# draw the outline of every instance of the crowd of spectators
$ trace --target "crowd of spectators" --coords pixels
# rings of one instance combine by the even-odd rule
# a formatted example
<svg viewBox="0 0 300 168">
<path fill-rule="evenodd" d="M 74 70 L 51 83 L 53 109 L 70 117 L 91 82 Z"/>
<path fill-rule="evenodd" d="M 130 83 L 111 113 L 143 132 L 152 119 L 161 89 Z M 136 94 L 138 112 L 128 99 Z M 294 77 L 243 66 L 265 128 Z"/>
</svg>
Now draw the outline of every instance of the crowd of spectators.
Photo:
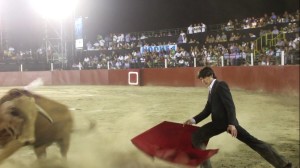
<svg viewBox="0 0 300 168">
<path fill-rule="evenodd" d="M 253 53 L 256 65 L 265 65 L 280 64 L 280 57 L 283 50 L 285 53 L 285 64 L 299 64 L 299 10 L 293 13 L 285 12 L 281 15 L 278 15 L 273 12 L 258 18 L 248 17 L 241 20 L 236 19 L 232 19 L 225 23 L 217 25 L 206 25 L 203 23 L 198 23 L 192 24 L 185 28 L 143 32 L 121 33 L 112 33 L 104 35 L 98 35 L 95 41 L 91 40 L 87 42 L 84 50 L 76 54 L 77 56 L 72 66 L 73 68 L 90 69 L 100 69 L 147 68 L 176 67 L 188 67 L 210 65 L 220 66 L 222 62 L 226 65 L 250 65 L 250 55 Z M 22 52 L 18 52 L 7 50 L 2 59 L 8 57 L 15 60 L 24 59 L 42 59 L 45 54 L 41 48 L 34 52 Z"/>
<path fill-rule="evenodd" d="M 249 65 L 251 52 L 255 57 L 256 65 L 265 65 L 280 64 L 280 58 L 282 51 L 285 51 L 285 64 L 299 63 L 299 26 L 299 9 L 294 13 L 290 13 L 286 12 L 282 15 L 276 15 L 273 11 L 269 17 L 267 14 L 259 18 L 250 17 L 242 20 L 234 19 L 234 21 L 230 20 L 225 24 L 220 24 L 218 29 L 210 31 L 204 23 L 198 24 L 192 24 L 188 27 L 171 33 L 171 31 L 161 32 L 140 32 L 140 34 L 122 33 L 103 36 L 99 35 L 96 42 L 92 45 L 91 42 L 87 44 L 87 51 L 84 57 L 81 59 L 83 68 L 105 68 L 117 69 L 142 67 L 140 68 L 150 67 L 185 67 L 209 65 L 221 66 L 221 61 L 220 57 L 223 56 L 226 65 Z M 162 46 L 166 45 L 177 45 L 177 49 L 163 50 L 157 50 L 143 52 L 140 48 Z M 257 39 L 261 37 L 268 38 L 270 35 L 275 40 L 267 45 L 258 46 Z M 285 36 L 279 37 L 280 33 Z M 87 52 L 95 50 L 98 52 Z"/>
</svg>

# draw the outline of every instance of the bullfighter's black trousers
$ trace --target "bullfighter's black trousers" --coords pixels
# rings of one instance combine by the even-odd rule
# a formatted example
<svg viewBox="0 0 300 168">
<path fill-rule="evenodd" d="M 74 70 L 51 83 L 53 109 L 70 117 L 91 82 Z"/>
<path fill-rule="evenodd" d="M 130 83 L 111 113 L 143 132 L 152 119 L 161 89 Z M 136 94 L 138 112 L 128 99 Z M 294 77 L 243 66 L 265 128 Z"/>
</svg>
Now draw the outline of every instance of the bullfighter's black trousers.
<svg viewBox="0 0 300 168">
<path fill-rule="evenodd" d="M 288 162 L 284 157 L 280 156 L 276 150 L 269 144 L 260 140 L 259 140 L 250 134 L 244 129 L 239 125 L 237 125 L 236 128 L 238 133 L 237 134 L 237 139 L 246 144 L 251 148 L 258 153 L 267 161 L 276 168 L 282 168 L 288 164 Z M 206 149 L 203 146 L 210 138 L 226 131 L 227 128 L 218 128 L 211 122 L 209 122 L 201 127 L 193 133 L 192 138 L 192 142 L 194 147 L 202 149 Z M 205 167 L 206 161 L 202 167 Z"/>
</svg>

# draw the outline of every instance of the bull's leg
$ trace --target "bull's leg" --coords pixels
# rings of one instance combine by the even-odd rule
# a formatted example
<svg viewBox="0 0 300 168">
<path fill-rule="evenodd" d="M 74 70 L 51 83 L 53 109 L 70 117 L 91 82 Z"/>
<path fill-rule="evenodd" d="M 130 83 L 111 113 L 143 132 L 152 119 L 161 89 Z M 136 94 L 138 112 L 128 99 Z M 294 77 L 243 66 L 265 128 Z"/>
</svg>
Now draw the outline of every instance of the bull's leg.
<svg viewBox="0 0 300 168">
<path fill-rule="evenodd" d="M 44 145 L 37 147 L 34 148 L 34 151 L 38 159 L 41 159 L 46 157 L 46 146 Z"/>
<path fill-rule="evenodd" d="M 67 153 L 69 149 L 70 137 L 70 135 L 66 135 L 63 139 L 57 142 L 58 146 L 60 147 L 60 151 L 63 158 L 67 158 Z"/>
<path fill-rule="evenodd" d="M 15 140 L 14 140 L 10 142 L 3 147 L 0 152 L 0 163 L 10 156 L 11 155 L 20 148 L 24 145 L 24 144 L 19 141 Z"/>
</svg>

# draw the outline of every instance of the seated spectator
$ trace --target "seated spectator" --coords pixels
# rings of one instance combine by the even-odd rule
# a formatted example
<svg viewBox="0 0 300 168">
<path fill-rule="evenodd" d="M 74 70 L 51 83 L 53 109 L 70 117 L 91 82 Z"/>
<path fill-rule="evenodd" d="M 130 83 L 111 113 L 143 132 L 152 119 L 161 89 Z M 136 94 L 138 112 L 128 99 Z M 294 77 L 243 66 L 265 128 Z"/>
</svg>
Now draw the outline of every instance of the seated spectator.
<svg viewBox="0 0 300 168">
<path fill-rule="evenodd" d="M 99 40 L 99 46 L 101 50 L 105 49 L 105 43 L 106 43 L 104 39 L 102 38 L 100 39 Z"/>
<path fill-rule="evenodd" d="M 210 43 L 214 43 L 215 41 L 215 37 L 212 35 L 210 35 L 209 38 Z"/>
<path fill-rule="evenodd" d="M 130 40 L 132 41 L 136 41 L 137 39 L 135 35 L 131 35 L 130 38 L 131 36 Z"/>
<path fill-rule="evenodd" d="M 120 33 L 118 36 L 117 42 L 119 43 L 123 43 L 125 41 L 125 37 L 123 33 Z"/>
<path fill-rule="evenodd" d="M 225 29 L 225 30 L 230 31 L 231 31 L 235 28 L 234 27 L 232 20 L 229 20 Z"/>
<path fill-rule="evenodd" d="M 234 32 L 232 32 L 230 37 L 229 40 L 230 41 L 235 41 L 236 39 L 236 34 L 235 36 Z"/>
<path fill-rule="evenodd" d="M 177 44 L 187 43 L 187 38 L 185 33 L 181 30 L 181 32 L 179 36 L 177 42 L 179 43 Z"/>
<path fill-rule="evenodd" d="M 197 42 L 196 41 L 196 40 L 192 38 L 191 37 L 188 43 L 192 44 Z"/>
<path fill-rule="evenodd" d="M 222 42 L 227 42 L 227 36 L 224 31 L 223 33 L 222 31 L 222 35 L 221 38 Z"/>
<path fill-rule="evenodd" d="M 299 25 L 298 27 L 297 23 L 293 23 L 292 26 L 292 32 L 299 32 Z"/>
<path fill-rule="evenodd" d="M 288 46 L 289 50 L 295 50 L 297 46 L 296 45 L 296 44 L 292 38 L 290 38 L 288 42 Z"/>
<path fill-rule="evenodd" d="M 118 36 L 115 34 L 113 34 L 113 38 L 111 39 L 113 39 L 113 43 L 117 43 L 118 39 Z"/>
<path fill-rule="evenodd" d="M 240 23 L 237 18 L 236 20 L 235 18 L 234 23 L 235 30 L 236 29 L 240 29 L 241 28 L 241 24 Z"/>
<path fill-rule="evenodd" d="M 250 29 L 251 27 L 252 26 L 248 23 L 243 23 L 245 24 L 242 24 L 243 29 Z"/>
<path fill-rule="evenodd" d="M 252 33 L 249 33 L 249 37 L 252 38 L 256 38 L 256 35 Z"/>
<path fill-rule="evenodd" d="M 277 26 L 274 26 L 272 32 L 273 35 L 278 35 L 279 33 L 279 29 L 278 31 Z"/>
<path fill-rule="evenodd" d="M 235 40 L 240 40 L 241 36 L 240 33 L 237 32 L 235 36 Z"/>
<path fill-rule="evenodd" d="M 282 17 L 282 23 L 288 23 L 289 21 L 289 13 L 286 11 L 285 11 Z"/>
<path fill-rule="evenodd" d="M 130 33 L 127 33 L 125 36 L 125 41 L 126 43 L 130 43 L 131 42 L 131 38 Z"/>
<path fill-rule="evenodd" d="M 268 24 L 272 24 L 272 21 L 271 21 L 269 16 L 266 14 L 264 14 L 263 18 L 265 23 Z"/>
<path fill-rule="evenodd" d="M 300 19 L 299 20 L 300 14 L 299 9 L 297 9 L 295 13 L 295 21 L 299 21 Z M 293 20 L 292 22 L 294 22 Z"/>
<path fill-rule="evenodd" d="M 93 44 L 94 48 L 95 49 L 99 49 L 100 44 L 97 42 L 96 42 Z"/>
<path fill-rule="evenodd" d="M 266 25 L 267 24 L 262 16 L 258 21 L 257 26 L 258 27 L 262 27 Z"/>
<path fill-rule="evenodd" d="M 217 32 L 215 40 L 216 44 L 217 42 L 221 42 L 222 40 L 221 41 L 221 37 Z"/>
<path fill-rule="evenodd" d="M 84 59 L 83 66 L 84 69 L 88 69 L 88 68 L 90 65 L 90 59 L 87 55 Z"/>
<path fill-rule="evenodd" d="M 193 46 L 190 46 L 190 51 L 189 52 L 192 57 L 196 57 L 196 52 Z"/>
<path fill-rule="evenodd" d="M 200 33 L 201 32 L 201 28 L 200 24 L 194 24 L 194 28 L 193 26 L 194 30 L 194 33 Z"/>
<path fill-rule="evenodd" d="M 111 45 L 112 41 L 112 37 L 111 39 L 112 36 L 110 35 L 106 35 L 104 39 L 105 43 L 105 48 L 107 48 Z"/>
<path fill-rule="evenodd" d="M 298 20 L 298 19 L 295 18 L 297 17 L 293 16 L 295 15 L 289 14 L 289 18 L 290 22 L 294 22 Z M 296 14 L 296 16 L 297 16 L 297 15 Z"/>
<path fill-rule="evenodd" d="M 266 50 L 266 64 L 267 66 L 270 65 L 270 60 L 273 59 L 274 55 L 275 57 L 275 47 L 271 46 L 273 47 L 270 47 L 270 48 Z"/>
<path fill-rule="evenodd" d="M 206 25 L 203 23 L 201 23 L 201 32 L 206 32 Z"/>
<path fill-rule="evenodd" d="M 193 34 L 194 32 L 194 26 L 193 28 L 192 23 L 187 29 L 187 34 Z"/>
<path fill-rule="evenodd" d="M 298 49 L 299 51 L 299 44 L 300 40 L 299 33 L 296 33 L 295 36 L 295 40 L 294 38 L 293 42 L 295 46 L 294 49 Z"/>
<path fill-rule="evenodd" d="M 275 13 L 273 12 L 272 11 L 270 18 L 271 24 L 276 24 L 277 22 L 277 17 Z"/>
<path fill-rule="evenodd" d="M 277 43 L 275 45 L 276 47 L 283 48 L 285 44 L 283 40 L 284 39 L 278 39 Z"/>
<path fill-rule="evenodd" d="M 181 57 L 185 57 L 189 56 L 189 54 L 184 48 L 180 48 L 180 53 Z"/>
<path fill-rule="evenodd" d="M 148 38 L 143 32 L 140 38 L 142 40 L 146 39 L 147 38 Z"/>
<path fill-rule="evenodd" d="M 252 25 L 251 18 L 249 17 L 244 19 L 243 20 L 243 24 L 242 25 L 243 29 L 250 29 Z"/>
<path fill-rule="evenodd" d="M 258 24 L 256 19 L 252 18 L 251 27 L 252 28 L 256 28 Z"/>
<path fill-rule="evenodd" d="M 93 48 L 92 43 L 90 41 L 86 44 L 87 50 L 92 50 Z"/>
<path fill-rule="evenodd" d="M 210 39 L 208 34 L 205 39 L 205 44 L 206 44 L 210 43 Z"/>
</svg>

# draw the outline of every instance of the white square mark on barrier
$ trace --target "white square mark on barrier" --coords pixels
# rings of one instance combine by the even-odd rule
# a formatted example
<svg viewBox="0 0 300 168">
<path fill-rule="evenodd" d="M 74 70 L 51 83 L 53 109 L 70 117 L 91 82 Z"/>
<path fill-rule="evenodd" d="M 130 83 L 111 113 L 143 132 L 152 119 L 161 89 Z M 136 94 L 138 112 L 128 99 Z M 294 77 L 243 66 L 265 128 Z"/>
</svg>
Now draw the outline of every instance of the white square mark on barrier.
<svg viewBox="0 0 300 168">
<path fill-rule="evenodd" d="M 138 72 L 128 72 L 128 84 L 131 85 L 138 85 L 139 83 L 139 79 Z M 131 81 L 131 75 L 136 75 L 136 81 L 134 82 Z"/>
</svg>

